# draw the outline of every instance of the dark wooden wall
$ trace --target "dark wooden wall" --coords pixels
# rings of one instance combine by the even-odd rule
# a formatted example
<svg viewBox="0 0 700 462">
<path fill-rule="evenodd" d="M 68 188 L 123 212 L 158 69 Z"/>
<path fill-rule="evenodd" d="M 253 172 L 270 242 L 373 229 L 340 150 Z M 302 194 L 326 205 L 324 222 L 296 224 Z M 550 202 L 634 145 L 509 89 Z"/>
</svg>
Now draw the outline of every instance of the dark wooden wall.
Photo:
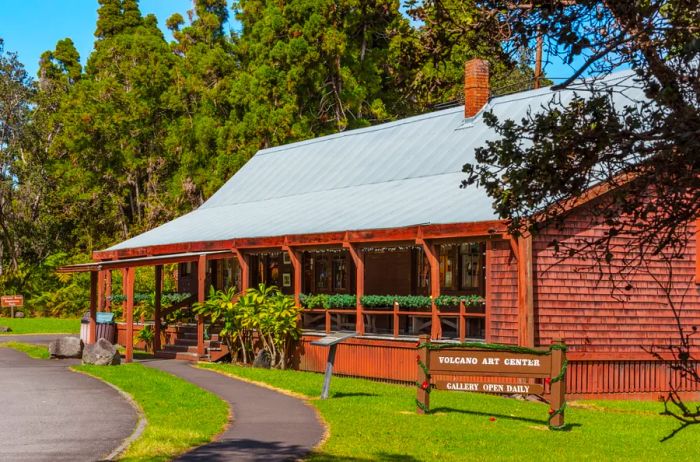
<svg viewBox="0 0 700 462">
<path fill-rule="evenodd" d="M 365 294 L 383 295 L 387 294 L 396 295 L 407 295 L 411 294 L 413 273 L 412 259 L 410 250 L 392 252 L 364 252 L 365 264 Z"/>
</svg>

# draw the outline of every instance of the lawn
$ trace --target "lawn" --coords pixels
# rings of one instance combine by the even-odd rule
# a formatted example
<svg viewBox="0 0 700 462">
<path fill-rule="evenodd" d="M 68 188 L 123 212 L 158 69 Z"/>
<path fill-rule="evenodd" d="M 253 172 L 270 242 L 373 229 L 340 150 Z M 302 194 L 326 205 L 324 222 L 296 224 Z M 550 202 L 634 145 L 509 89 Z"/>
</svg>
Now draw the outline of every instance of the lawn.
<svg viewBox="0 0 700 462">
<path fill-rule="evenodd" d="M 0 317 L 0 326 L 6 326 L 10 327 L 12 331 L 4 334 L 0 332 L 0 335 L 35 334 L 41 334 L 45 333 L 50 334 L 78 334 L 80 331 L 80 319 L 76 318 L 12 318 Z"/>
<path fill-rule="evenodd" d="M 211 441 L 214 436 L 222 432 L 228 420 L 228 405 L 215 395 L 170 374 L 147 367 L 137 363 L 132 363 L 115 367 L 95 366 L 77 366 L 73 369 L 102 379 L 114 385 L 131 396 L 141 407 L 147 419 L 147 425 L 143 433 L 127 450 L 119 459 L 125 461 L 167 461 L 191 448 Z"/>
<path fill-rule="evenodd" d="M 415 414 L 415 388 L 351 378 L 333 377 L 330 400 L 319 400 L 323 378 L 320 374 L 247 368 L 233 365 L 203 364 L 200 367 L 259 382 L 307 396 L 330 426 L 330 439 L 311 457 L 310 461 L 452 461 L 475 460 L 610 460 L 698 460 L 698 448 L 700 444 L 700 426 L 687 428 L 665 443 L 658 441 L 678 427 L 670 418 L 658 415 L 662 405 L 656 402 L 584 401 L 569 403 L 566 418 L 571 427 L 569 431 L 549 431 L 546 424 L 548 405 L 486 395 L 438 391 L 431 392 L 432 415 Z"/>
</svg>

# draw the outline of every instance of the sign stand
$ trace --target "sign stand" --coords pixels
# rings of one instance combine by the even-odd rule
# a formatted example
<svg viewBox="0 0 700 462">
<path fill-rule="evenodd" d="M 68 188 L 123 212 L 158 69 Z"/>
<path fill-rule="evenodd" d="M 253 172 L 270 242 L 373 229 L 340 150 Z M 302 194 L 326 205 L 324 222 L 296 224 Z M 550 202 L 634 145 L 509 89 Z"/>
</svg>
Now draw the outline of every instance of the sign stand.
<svg viewBox="0 0 700 462">
<path fill-rule="evenodd" d="M 15 307 L 23 307 L 23 295 L 12 295 L 8 296 L 4 296 L 0 297 L 0 306 L 5 307 L 10 307 L 11 311 L 11 318 L 14 318 L 15 312 L 14 313 Z"/>
<path fill-rule="evenodd" d="M 327 336 L 319 340 L 311 342 L 312 345 L 324 346 L 328 346 L 329 348 L 324 378 L 324 381 L 321 395 L 321 399 L 327 399 L 329 395 L 330 383 L 333 371 L 336 350 L 338 344 L 347 339 L 357 336 L 356 331 L 351 333 L 340 333 Z"/>
<path fill-rule="evenodd" d="M 426 414 L 430 412 L 430 392 L 432 388 L 454 391 L 480 392 L 502 394 L 544 394 L 545 384 L 535 383 L 528 379 L 544 379 L 544 383 L 550 385 L 549 428 L 555 430 L 565 429 L 564 421 L 567 361 L 565 344 L 559 339 L 552 340 L 551 347 L 534 349 L 516 346 L 467 342 L 459 344 L 431 344 L 428 335 L 422 335 L 419 339 L 417 359 L 418 363 L 416 404 L 418 414 Z M 433 375 L 452 378 L 431 381 Z"/>
</svg>

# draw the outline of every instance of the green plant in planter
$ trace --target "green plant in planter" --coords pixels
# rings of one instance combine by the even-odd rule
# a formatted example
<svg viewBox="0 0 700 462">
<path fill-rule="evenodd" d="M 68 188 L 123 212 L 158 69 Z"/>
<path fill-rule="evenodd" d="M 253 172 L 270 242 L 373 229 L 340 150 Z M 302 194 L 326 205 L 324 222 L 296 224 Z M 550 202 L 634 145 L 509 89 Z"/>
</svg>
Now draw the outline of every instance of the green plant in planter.
<svg viewBox="0 0 700 462">
<path fill-rule="evenodd" d="M 152 326 L 148 325 L 143 327 L 135 336 L 136 343 L 143 341 L 146 347 L 146 351 L 152 351 L 153 344 L 155 336 L 154 330 Z"/>
<path fill-rule="evenodd" d="M 410 309 L 422 309 L 431 307 L 432 300 L 429 296 L 415 295 L 408 295 L 404 296 L 394 295 L 366 295 L 361 297 L 361 302 L 364 307 L 371 308 L 385 308 L 389 309 L 393 308 L 394 302 L 398 302 L 400 307 Z"/>
<path fill-rule="evenodd" d="M 457 296 L 449 295 L 441 295 L 435 299 L 436 305 L 443 307 L 454 307 L 458 306 L 462 300 L 466 306 L 477 306 L 481 304 L 485 301 L 481 296 L 475 295 L 461 295 Z"/>
<path fill-rule="evenodd" d="M 356 295 L 352 294 L 300 294 L 300 303 L 305 308 L 311 309 L 316 308 L 333 309 L 354 307 L 356 304 Z"/>
</svg>

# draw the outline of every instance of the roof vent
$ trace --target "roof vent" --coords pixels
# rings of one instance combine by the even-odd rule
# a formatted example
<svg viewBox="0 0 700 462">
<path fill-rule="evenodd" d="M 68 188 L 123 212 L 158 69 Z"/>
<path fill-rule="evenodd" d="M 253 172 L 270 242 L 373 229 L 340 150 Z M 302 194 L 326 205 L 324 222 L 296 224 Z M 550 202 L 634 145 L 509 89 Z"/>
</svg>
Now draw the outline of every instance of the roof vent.
<svg viewBox="0 0 700 462">
<path fill-rule="evenodd" d="M 485 106 L 489 99 L 490 94 L 489 79 L 489 64 L 486 60 L 480 59 L 473 59 L 465 63 L 464 89 L 465 101 L 465 118 L 469 118 L 473 117 Z"/>
</svg>

